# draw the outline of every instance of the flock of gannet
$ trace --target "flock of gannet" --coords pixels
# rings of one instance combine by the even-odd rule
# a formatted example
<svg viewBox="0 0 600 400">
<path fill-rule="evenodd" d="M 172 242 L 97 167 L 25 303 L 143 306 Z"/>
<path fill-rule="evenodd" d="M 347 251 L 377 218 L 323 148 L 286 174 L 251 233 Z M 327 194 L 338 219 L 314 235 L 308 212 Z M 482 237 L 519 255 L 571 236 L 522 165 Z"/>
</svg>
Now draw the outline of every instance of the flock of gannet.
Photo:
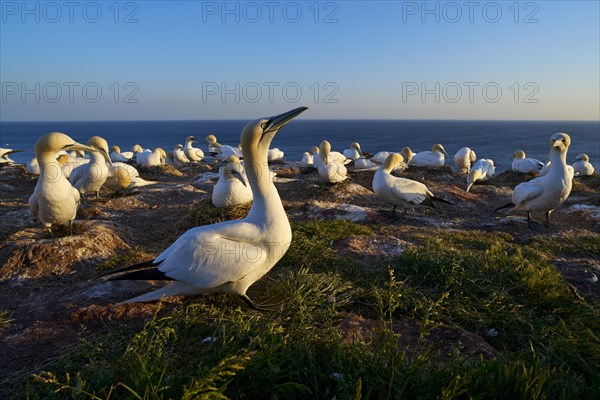
<svg viewBox="0 0 600 400">
<path fill-rule="evenodd" d="M 269 145 L 280 128 L 305 111 L 307 107 L 301 107 L 273 117 L 254 121 L 246 125 L 241 134 L 241 148 L 219 144 L 213 134 L 206 138 L 210 154 L 219 161 L 219 179 L 211 192 L 214 207 L 228 207 L 252 203 L 250 211 L 245 219 L 192 228 L 180 237 L 154 260 L 110 272 L 110 279 L 170 280 L 171 284 L 161 289 L 131 299 L 126 302 L 149 301 L 172 295 L 192 295 L 205 292 L 225 292 L 239 295 L 252 306 L 258 308 L 246 295 L 247 288 L 268 272 L 287 251 L 292 237 L 290 225 L 273 182 L 273 174 L 267 165 L 273 151 Z M 50 133 L 39 139 L 34 147 L 40 175 L 29 203 L 32 214 L 52 233 L 52 225 L 70 225 L 71 233 L 81 195 L 94 192 L 98 199 L 101 186 L 119 192 L 157 183 L 144 181 L 132 164 L 115 160 L 122 156 L 145 166 L 166 164 L 169 155 L 161 148 L 150 151 L 136 145 L 130 155 L 120 152 L 119 146 L 113 146 L 109 157 L 107 141 L 97 136 L 90 138 L 86 145 L 77 143 L 64 133 Z M 373 192 L 392 207 L 395 217 L 397 206 L 403 209 L 402 218 L 409 209 L 428 207 L 438 210 L 435 202 L 452 203 L 436 196 L 422 183 L 402 177 L 392 176 L 392 172 L 401 173 L 408 165 L 434 167 L 444 165 L 445 148 L 440 144 L 435 144 L 430 152 L 413 153 L 407 146 L 399 153 L 378 152 L 374 155 L 364 152 L 356 141 L 342 153 L 331 151 L 331 144 L 325 140 L 305 154 L 303 162 L 318 170 L 319 181 L 329 184 L 337 184 L 347 179 L 348 165 L 358 171 L 357 162 L 370 162 L 370 169 L 376 169 L 372 182 Z M 566 165 L 566 156 L 571 140 L 566 133 L 552 134 L 547 174 L 517 185 L 512 194 L 512 202 L 495 210 L 511 207 L 509 214 L 525 211 L 530 229 L 535 229 L 538 224 L 531 217 L 531 212 L 545 212 L 548 226 L 550 213 L 564 202 L 570 193 L 574 174 L 588 175 L 594 172 L 586 154 L 580 154 L 573 166 Z M 459 150 L 454 157 L 457 170 L 467 175 L 467 193 L 476 181 L 488 179 L 495 174 L 494 162 L 489 159 L 476 160 L 475 152 L 467 147 Z M 173 162 L 177 164 L 179 155 L 186 160 L 180 163 L 201 162 L 205 152 L 192 146 L 195 136 L 187 136 L 185 147 L 179 143 L 173 152 Z M 515 153 L 515 160 L 527 160 L 521 150 Z M 86 152 L 90 158 L 86 159 L 67 151 Z M 10 154 L 3 148 L 0 157 Z M 71 171 L 70 163 L 80 164 Z"/>
</svg>

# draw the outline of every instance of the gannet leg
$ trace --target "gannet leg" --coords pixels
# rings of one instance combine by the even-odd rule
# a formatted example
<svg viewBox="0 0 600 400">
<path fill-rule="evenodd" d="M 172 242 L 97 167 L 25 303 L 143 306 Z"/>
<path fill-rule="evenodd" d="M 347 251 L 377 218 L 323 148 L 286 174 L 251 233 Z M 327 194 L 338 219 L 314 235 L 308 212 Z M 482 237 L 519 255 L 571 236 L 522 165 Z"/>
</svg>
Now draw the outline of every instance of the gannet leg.
<svg viewBox="0 0 600 400">
<path fill-rule="evenodd" d="M 48 233 L 49 231 L 50 238 L 54 239 L 54 235 L 51 229 L 51 226 L 48 226 L 47 229 Z"/>
<path fill-rule="evenodd" d="M 527 211 L 527 220 L 529 228 L 533 231 L 537 231 L 536 226 L 540 225 L 538 222 L 533 220 L 529 211 Z"/>
<path fill-rule="evenodd" d="M 73 234 L 73 228 L 74 220 L 70 220 L 69 223 L 69 235 L 72 236 Z"/>
<path fill-rule="evenodd" d="M 546 219 L 544 224 L 547 228 L 551 228 L 552 225 L 551 224 L 549 220 L 550 213 L 553 211 L 549 211 L 547 212 L 546 213 Z"/>
<path fill-rule="evenodd" d="M 283 303 L 283 300 L 276 303 L 270 303 L 267 301 L 263 303 L 258 304 L 253 301 L 245 294 L 241 296 L 242 298 L 250 308 L 254 309 L 258 311 L 274 311 L 274 309 L 278 306 Z"/>
<path fill-rule="evenodd" d="M 99 190 L 95 192 L 96 196 L 96 200 L 100 200 L 99 191 Z"/>
</svg>

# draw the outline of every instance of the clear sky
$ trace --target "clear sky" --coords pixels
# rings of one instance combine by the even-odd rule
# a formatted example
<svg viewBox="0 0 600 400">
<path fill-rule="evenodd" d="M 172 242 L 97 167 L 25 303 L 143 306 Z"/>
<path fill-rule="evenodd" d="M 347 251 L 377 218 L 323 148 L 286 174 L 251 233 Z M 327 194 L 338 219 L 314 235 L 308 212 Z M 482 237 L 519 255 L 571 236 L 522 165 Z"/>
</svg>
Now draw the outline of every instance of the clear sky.
<svg viewBox="0 0 600 400">
<path fill-rule="evenodd" d="M 29 2 L 1 0 L 0 77 L 2 85 L 1 120 L 239 119 L 268 115 L 300 105 L 311 107 L 311 118 L 468 119 L 535 119 L 600 120 L 600 10 L 598 1 L 428 1 L 259 1 L 255 2 L 191 1 L 116 1 Z"/>
</svg>

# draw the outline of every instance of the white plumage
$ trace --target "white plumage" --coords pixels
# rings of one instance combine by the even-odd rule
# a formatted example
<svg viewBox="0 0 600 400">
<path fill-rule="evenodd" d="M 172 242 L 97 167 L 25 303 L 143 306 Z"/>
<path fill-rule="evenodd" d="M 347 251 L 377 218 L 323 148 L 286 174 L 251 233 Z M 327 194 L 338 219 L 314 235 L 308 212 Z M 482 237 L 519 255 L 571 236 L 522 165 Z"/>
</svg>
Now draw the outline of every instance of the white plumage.
<svg viewBox="0 0 600 400">
<path fill-rule="evenodd" d="M 213 190 L 211 199 L 214 206 L 218 208 L 237 206 L 251 202 L 253 198 L 252 191 L 248 185 L 244 170 L 239 159 L 235 156 L 231 156 L 224 160 L 225 164 L 219 168 L 219 178 Z"/>
<path fill-rule="evenodd" d="M 330 159 L 329 157 L 331 146 L 328 141 L 325 140 L 321 142 L 319 150 L 319 162 L 317 163 L 317 167 L 320 181 L 327 183 L 338 183 L 344 181 L 347 177 L 347 168 L 342 164 Z"/>
<path fill-rule="evenodd" d="M 96 199 L 99 199 L 99 192 L 102 186 L 108 177 L 108 164 L 112 165 L 108 152 L 108 143 L 102 138 L 98 136 L 94 136 L 88 140 L 87 145 L 96 150 L 90 154 L 91 160 L 89 163 L 83 164 L 74 169 L 69 176 L 69 180 L 73 186 L 79 191 L 81 195 L 92 192 L 96 193 Z"/>
<path fill-rule="evenodd" d="M 312 166 L 313 164 L 313 156 L 312 154 L 308 152 L 304 152 L 303 155 L 301 162 L 305 165 L 309 165 Z"/>
<path fill-rule="evenodd" d="M 430 151 L 423 151 L 412 155 L 412 159 L 410 160 L 409 165 L 413 165 L 419 167 L 443 167 L 445 160 L 445 156 L 448 156 L 444 148 L 441 144 L 435 144 Z"/>
<path fill-rule="evenodd" d="M 136 168 L 129 164 L 120 162 L 117 162 L 108 167 L 108 175 L 107 179 L 104 183 L 103 187 L 116 192 L 126 192 L 137 188 L 155 184 L 158 182 L 151 181 L 147 181 L 141 178 Z"/>
<path fill-rule="evenodd" d="M 192 147 L 194 146 L 191 144 L 197 140 L 194 136 L 188 136 L 185 141 L 184 153 L 189 160 L 193 162 L 197 162 L 201 161 L 204 157 L 204 153 L 201 149 Z"/>
<path fill-rule="evenodd" d="M 593 166 L 589 161 L 589 156 L 584 153 L 577 155 L 576 160 L 572 165 L 576 176 L 589 176 L 594 174 L 595 170 Z"/>
<path fill-rule="evenodd" d="M 174 149 L 173 148 L 173 153 L 174 165 L 181 165 L 189 163 L 190 161 L 185 154 L 183 150 L 183 145 L 179 144 L 178 143 Z"/>
<path fill-rule="evenodd" d="M 455 154 L 453 158 L 459 172 L 464 173 L 469 173 L 471 166 L 475 163 L 476 159 L 476 153 L 468 147 L 463 147 Z"/>
<path fill-rule="evenodd" d="M 126 162 L 130 160 L 133 156 L 134 152 L 121 152 L 121 150 L 119 146 L 112 146 L 110 157 L 112 162 Z"/>
<path fill-rule="evenodd" d="M 140 166 L 155 166 L 164 165 L 167 157 L 166 152 L 161 148 L 157 148 L 152 152 L 141 152 L 137 153 L 136 158 L 136 163 Z"/>
<path fill-rule="evenodd" d="M 278 148 L 272 148 L 274 149 L 269 149 L 268 154 L 268 160 L 269 162 L 274 161 L 278 161 L 283 159 L 285 154 L 285 153 Z"/>
</svg>

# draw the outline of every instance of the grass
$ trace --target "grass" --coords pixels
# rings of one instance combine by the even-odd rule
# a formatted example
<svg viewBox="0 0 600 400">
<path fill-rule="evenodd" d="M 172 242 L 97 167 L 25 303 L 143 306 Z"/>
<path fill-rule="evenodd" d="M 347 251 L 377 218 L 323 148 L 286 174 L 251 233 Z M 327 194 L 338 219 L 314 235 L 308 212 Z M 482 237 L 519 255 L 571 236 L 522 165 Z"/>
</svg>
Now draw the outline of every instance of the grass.
<svg viewBox="0 0 600 400">
<path fill-rule="evenodd" d="M 417 245 L 394 257 L 378 261 L 360 260 L 331 250 L 341 241 L 349 237 L 395 232 L 389 227 L 356 224 L 344 221 L 294 222 L 292 247 L 267 278 L 268 293 L 287 299 L 279 309 L 267 314 L 241 308 L 238 300 L 226 295 L 205 295 L 185 303 L 167 315 L 157 313 L 149 318 L 142 330 L 110 322 L 96 338 L 83 343 L 43 373 L 28 379 L 20 398 L 160 399 L 175 398 L 194 399 L 259 398 L 292 399 L 310 398 L 371 399 L 452 399 L 459 398 L 498 399 L 541 399 L 600 398 L 600 305 L 594 299 L 580 296 L 549 262 L 557 250 L 548 242 L 537 240 L 519 247 L 509 235 L 423 229 L 408 238 Z M 498 357 L 489 359 L 462 352 L 457 342 L 451 352 L 427 340 L 436 327 L 448 327 L 473 334 L 475 342 L 493 346 Z M 371 334 L 361 340 L 350 340 L 339 323 L 350 315 L 360 315 L 368 324 Z M 399 320 L 416 324 L 422 333 L 410 345 L 415 351 L 397 345 L 406 334 L 394 327 Z M 592 237 L 574 251 L 586 253 L 597 251 Z M 204 218 L 231 218 L 231 214 L 218 217 L 203 212 Z"/>
</svg>

